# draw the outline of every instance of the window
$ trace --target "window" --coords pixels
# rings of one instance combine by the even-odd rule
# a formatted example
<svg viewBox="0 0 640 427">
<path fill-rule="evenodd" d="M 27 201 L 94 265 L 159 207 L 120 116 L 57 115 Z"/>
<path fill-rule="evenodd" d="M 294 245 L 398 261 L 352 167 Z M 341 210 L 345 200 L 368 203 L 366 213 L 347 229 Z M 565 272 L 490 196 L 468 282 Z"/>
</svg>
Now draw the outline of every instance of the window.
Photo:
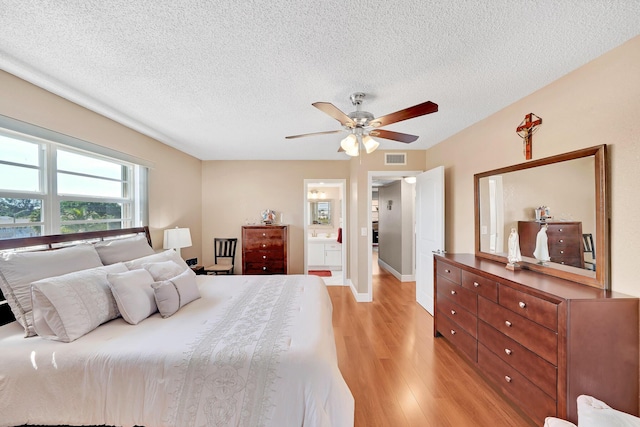
<svg viewBox="0 0 640 427">
<path fill-rule="evenodd" d="M 126 228 L 143 225 L 146 212 L 146 168 L 137 164 L 5 129 L 0 129 L 0 239 L 6 239 L 55 234 Z"/>
</svg>

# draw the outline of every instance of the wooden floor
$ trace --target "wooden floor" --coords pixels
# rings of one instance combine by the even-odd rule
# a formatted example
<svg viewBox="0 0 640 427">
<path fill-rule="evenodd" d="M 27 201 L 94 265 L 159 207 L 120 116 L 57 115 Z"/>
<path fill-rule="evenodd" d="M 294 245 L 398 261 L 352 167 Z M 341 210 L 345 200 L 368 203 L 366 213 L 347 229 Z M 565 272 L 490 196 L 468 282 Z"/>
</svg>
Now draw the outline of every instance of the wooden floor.
<svg viewBox="0 0 640 427">
<path fill-rule="evenodd" d="M 513 427 L 534 425 L 518 412 L 484 382 L 472 367 L 442 338 L 433 339 L 433 319 L 415 300 L 415 282 L 401 283 L 385 270 L 378 268 L 374 257 L 373 303 L 356 303 L 348 286 L 328 286 L 334 308 L 333 321 L 340 369 L 355 399 L 355 427 L 383 426 L 388 427 L 411 426 L 450 426 L 463 427 L 470 426 Z"/>
</svg>

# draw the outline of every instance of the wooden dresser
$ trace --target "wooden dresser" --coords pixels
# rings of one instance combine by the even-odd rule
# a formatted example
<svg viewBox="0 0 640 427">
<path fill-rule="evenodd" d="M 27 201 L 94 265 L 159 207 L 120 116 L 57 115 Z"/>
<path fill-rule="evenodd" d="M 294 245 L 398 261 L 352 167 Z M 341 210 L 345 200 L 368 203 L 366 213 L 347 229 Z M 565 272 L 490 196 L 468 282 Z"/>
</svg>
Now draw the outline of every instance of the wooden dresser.
<svg viewBox="0 0 640 427">
<path fill-rule="evenodd" d="M 242 226 L 242 266 L 243 274 L 249 275 L 262 274 L 288 274 L 288 225 L 266 225 L 262 226 Z"/>
<path fill-rule="evenodd" d="M 582 268 L 584 268 L 582 222 L 546 222 L 547 226 L 547 233 L 549 252 L 551 262 Z M 533 253 L 535 249 L 537 234 L 544 223 L 533 221 L 518 221 L 518 230 L 521 253 L 525 257 L 533 257 Z"/>
<path fill-rule="evenodd" d="M 435 309 L 434 336 L 443 336 L 483 374 L 486 379 L 533 420 L 538 425 L 542 425 L 546 416 L 556 416 L 577 423 L 576 398 L 581 394 L 589 394 L 619 410 L 638 415 L 639 371 L 639 298 L 599 289 L 525 270 L 509 271 L 500 263 L 475 257 L 471 254 L 447 254 L 434 256 Z"/>
</svg>

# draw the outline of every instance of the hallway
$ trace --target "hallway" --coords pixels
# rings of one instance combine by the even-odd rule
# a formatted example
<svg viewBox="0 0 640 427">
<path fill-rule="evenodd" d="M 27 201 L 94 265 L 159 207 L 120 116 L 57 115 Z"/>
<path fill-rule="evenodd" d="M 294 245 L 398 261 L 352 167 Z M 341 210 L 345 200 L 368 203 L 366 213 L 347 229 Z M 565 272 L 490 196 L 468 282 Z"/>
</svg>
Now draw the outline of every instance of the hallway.
<svg viewBox="0 0 640 427">
<path fill-rule="evenodd" d="M 355 426 L 360 427 L 379 426 L 392 427 L 405 426 L 464 427 L 468 426 L 515 427 L 532 425 L 482 380 L 478 373 L 441 338 L 433 339 L 433 318 L 415 302 L 415 282 L 401 282 L 377 265 L 377 254 L 374 250 L 373 267 L 373 303 L 356 303 L 349 287 L 327 287 L 334 307 L 333 322 L 340 369 L 356 400 Z"/>
</svg>

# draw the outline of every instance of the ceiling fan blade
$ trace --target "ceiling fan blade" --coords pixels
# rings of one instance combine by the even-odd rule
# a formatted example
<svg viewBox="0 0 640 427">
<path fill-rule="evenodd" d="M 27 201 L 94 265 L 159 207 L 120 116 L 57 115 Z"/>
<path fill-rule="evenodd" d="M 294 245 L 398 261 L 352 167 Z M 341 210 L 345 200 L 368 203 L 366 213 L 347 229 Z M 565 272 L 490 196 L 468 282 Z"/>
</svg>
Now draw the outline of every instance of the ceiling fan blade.
<svg viewBox="0 0 640 427">
<path fill-rule="evenodd" d="M 409 143 L 413 142 L 418 139 L 418 136 L 402 133 L 381 129 L 370 130 L 369 134 L 371 137 L 387 139 L 401 142 L 405 143 Z"/>
<path fill-rule="evenodd" d="M 384 116 L 374 119 L 369 122 L 368 126 L 379 127 L 384 126 L 401 121 L 436 112 L 438 111 L 438 105 L 430 101 L 422 103 Z"/>
<path fill-rule="evenodd" d="M 343 112 L 333 105 L 333 104 L 325 102 L 316 102 L 312 104 L 312 105 L 333 118 L 339 121 L 343 125 L 351 128 L 355 127 L 355 122 Z"/>
<path fill-rule="evenodd" d="M 310 136 L 327 134 L 331 134 L 340 133 L 344 131 L 342 130 L 335 130 L 331 131 L 328 131 L 318 132 L 303 134 L 288 136 L 285 137 L 285 139 L 292 139 Z"/>
</svg>

